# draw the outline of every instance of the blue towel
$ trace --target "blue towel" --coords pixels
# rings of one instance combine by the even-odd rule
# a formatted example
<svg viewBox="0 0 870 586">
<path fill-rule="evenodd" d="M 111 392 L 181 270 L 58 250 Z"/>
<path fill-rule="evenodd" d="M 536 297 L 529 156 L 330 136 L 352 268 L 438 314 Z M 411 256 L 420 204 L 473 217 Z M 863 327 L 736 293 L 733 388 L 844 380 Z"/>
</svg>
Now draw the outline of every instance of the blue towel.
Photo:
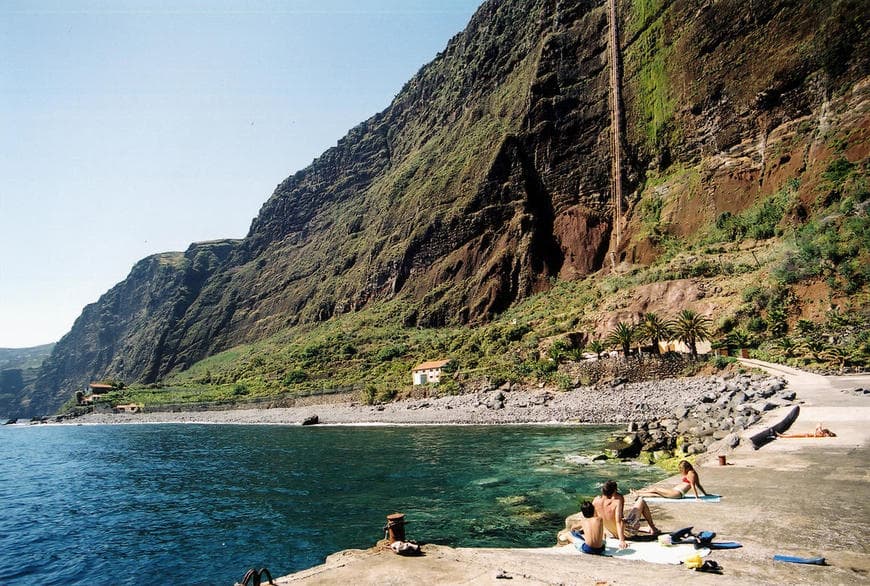
<svg viewBox="0 0 870 586">
<path fill-rule="evenodd" d="M 652 503 L 667 503 L 690 502 L 719 503 L 721 499 L 721 495 L 706 495 L 702 496 L 697 499 L 692 495 L 687 494 L 680 499 L 674 499 L 662 497 L 643 497 L 645 501 Z"/>
<path fill-rule="evenodd" d="M 712 542 L 705 544 L 706 546 L 713 550 L 722 549 L 734 549 L 741 548 L 742 544 L 737 542 L 730 541 L 726 542 Z"/>
</svg>

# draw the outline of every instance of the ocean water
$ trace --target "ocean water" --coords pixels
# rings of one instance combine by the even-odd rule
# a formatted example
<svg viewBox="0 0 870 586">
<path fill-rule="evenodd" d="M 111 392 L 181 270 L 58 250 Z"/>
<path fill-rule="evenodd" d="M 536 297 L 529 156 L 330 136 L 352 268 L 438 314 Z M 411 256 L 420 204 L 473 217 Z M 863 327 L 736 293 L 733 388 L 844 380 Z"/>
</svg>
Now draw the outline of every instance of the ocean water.
<svg viewBox="0 0 870 586">
<path fill-rule="evenodd" d="M 382 538 L 386 515 L 398 511 L 407 514 L 406 538 L 456 546 L 541 547 L 551 546 L 565 516 L 576 511 L 581 496 L 595 494 L 603 480 L 616 477 L 624 490 L 663 478 L 660 470 L 636 465 L 591 462 L 612 427 L 558 426 L 284 427 L 286 426 L 170 425 L 0 427 L 3 465 L 0 469 L 0 584 L 18 583 L 111 585 L 156 583 L 230 585 L 250 567 L 268 567 L 276 577 L 321 563 L 327 554 L 345 548 L 367 548 Z"/>
</svg>

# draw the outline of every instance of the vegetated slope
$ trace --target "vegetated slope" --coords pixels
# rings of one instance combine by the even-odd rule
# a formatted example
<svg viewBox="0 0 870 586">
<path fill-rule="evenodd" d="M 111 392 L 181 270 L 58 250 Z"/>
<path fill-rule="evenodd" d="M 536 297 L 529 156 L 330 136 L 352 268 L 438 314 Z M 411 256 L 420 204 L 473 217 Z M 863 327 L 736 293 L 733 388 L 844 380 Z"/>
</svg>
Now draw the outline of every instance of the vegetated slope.
<svg viewBox="0 0 870 586">
<path fill-rule="evenodd" d="M 153 382 L 222 350 L 268 337 L 292 325 L 321 321 L 392 299 L 402 299 L 404 325 L 421 327 L 483 322 L 559 279 L 575 279 L 608 265 L 612 226 L 607 94 L 607 7 L 602 1 L 567 3 L 554 0 L 488 1 L 439 56 L 410 80 L 387 109 L 358 126 L 311 165 L 282 182 L 254 220 L 245 240 L 193 245 L 187 252 L 161 254 L 138 263 L 128 278 L 88 308 L 56 348 L 26 402 L 28 412 L 50 411 L 91 378 Z M 813 136 L 794 135 L 793 148 L 802 153 L 822 124 L 843 132 L 866 127 L 866 119 L 829 111 L 831 103 L 848 104 L 867 71 L 866 3 L 858 2 L 719 2 L 650 0 L 618 3 L 621 33 L 626 163 L 627 237 L 612 259 L 649 263 L 657 257 L 668 238 L 691 234 L 724 211 L 739 212 L 807 168 L 801 157 L 783 160 L 765 147 L 792 122 L 810 118 Z M 819 152 L 817 170 L 834 154 Z"/>
</svg>

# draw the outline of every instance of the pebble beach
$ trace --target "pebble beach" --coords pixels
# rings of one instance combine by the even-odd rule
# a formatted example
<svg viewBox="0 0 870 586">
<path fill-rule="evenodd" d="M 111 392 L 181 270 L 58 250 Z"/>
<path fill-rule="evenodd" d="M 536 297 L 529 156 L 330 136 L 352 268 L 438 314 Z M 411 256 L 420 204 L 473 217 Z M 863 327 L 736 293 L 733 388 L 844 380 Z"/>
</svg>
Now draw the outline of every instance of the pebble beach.
<svg viewBox="0 0 870 586">
<path fill-rule="evenodd" d="M 513 390 L 507 387 L 461 395 L 399 401 L 378 405 L 362 404 L 351 395 L 343 397 L 344 401 L 271 408 L 168 412 L 154 411 L 132 414 L 89 414 L 66 422 L 72 424 L 192 423 L 297 425 L 316 415 L 318 424 L 411 424 L 469 424 L 473 425 L 543 423 L 585 423 L 598 424 L 656 420 L 672 416 L 674 412 L 697 404 L 707 395 L 721 391 L 729 382 L 721 377 L 695 377 L 580 388 L 568 392 L 544 388 Z M 752 385 L 762 384 L 767 378 L 755 376 Z"/>
</svg>

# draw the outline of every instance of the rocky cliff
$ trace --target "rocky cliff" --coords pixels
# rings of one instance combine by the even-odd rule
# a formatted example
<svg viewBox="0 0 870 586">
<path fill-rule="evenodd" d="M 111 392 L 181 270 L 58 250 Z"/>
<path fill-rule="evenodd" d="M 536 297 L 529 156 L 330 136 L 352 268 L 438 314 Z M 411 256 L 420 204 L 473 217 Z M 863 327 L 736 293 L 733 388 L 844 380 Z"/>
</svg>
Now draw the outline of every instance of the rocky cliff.
<svg viewBox="0 0 870 586">
<path fill-rule="evenodd" d="M 779 188 L 805 160 L 807 139 L 791 133 L 790 152 L 773 155 L 767 146 L 797 119 L 830 124 L 830 103 L 846 103 L 868 71 L 867 3 L 857 1 L 634 0 L 617 2 L 620 55 L 622 144 L 628 156 L 623 166 L 625 237 L 615 247 L 611 185 L 608 92 L 608 7 L 605 1 L 491 0 L 484 3 L 464 31 L 407 83 L 388 108 L 356 127 L 309 166 L 283 181 L 263 206 L 244 240 L 194 244 L 184 253 L 166 253 L 140 261 L 126 279 L 86 309 L 54 351 L 25 401 L 29 413 L 51 411 L 90 379 L 111 377 L 149 383 L 222 349 L 271 335 L 292 324 L 323 320 L 398 296 L 414 301 L 404 320 L 407 325 L 433 326 L 483 321 L 559 278 L 569 279 L 595 272 L 612 261 L 650 262 L 659 251 L 646 236 L 640 221 L 640 202 L 649 196 L 647 178 L 702 165 L 705 172 L 673 183 L 664 211 L 674 236 L 689 233 L 724 210 L 745 209 L 762 194 Z M 866 119 L 841 116 L 835 120 L 861 128 Z"/>
</svg>

